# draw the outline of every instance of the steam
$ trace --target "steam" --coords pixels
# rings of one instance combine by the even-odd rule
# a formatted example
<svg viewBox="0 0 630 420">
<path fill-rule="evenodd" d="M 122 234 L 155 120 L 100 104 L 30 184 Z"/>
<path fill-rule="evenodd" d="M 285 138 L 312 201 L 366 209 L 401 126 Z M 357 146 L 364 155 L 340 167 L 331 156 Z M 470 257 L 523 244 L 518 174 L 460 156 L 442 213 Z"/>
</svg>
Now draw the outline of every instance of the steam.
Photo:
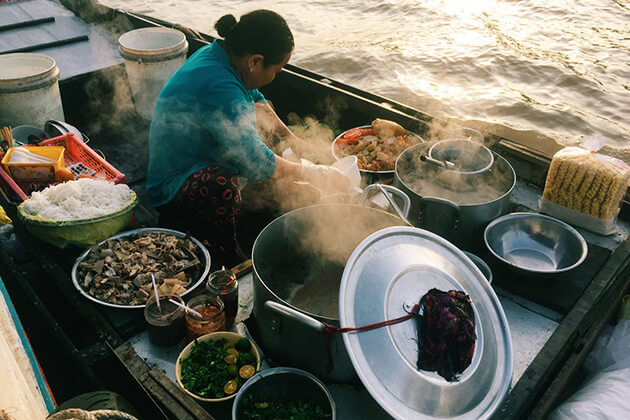
<svg viewBox="0 0 630 420">
<path fill-rule="evenodd" d="M 403 224 L 403 221 L 394 216 L 378 210 L 362 207 L 331 204 L 302 208 L 284 215 L 275 221 L 261 235 L 254 251 L 254 257 L 262 280 L 282 299 L 307 312 L 333 318 L 338 318 L 338 296 L 341 277 L 348 258 L 358 245 L 369 235 L 383 228 Z"/>
</svg>

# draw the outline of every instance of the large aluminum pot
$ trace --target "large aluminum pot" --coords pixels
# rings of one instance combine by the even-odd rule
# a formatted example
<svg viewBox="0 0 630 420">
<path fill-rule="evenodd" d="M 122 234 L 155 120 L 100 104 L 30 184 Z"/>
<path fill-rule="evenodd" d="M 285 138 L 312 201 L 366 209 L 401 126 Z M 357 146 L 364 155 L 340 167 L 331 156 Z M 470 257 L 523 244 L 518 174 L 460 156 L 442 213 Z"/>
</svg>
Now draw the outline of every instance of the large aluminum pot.
<svg viewBox="0 0 630 420">
<path fill-rule="evenodd" d="M 433 232 L 445 238 L 460 248 L 475 252 L 481 249 L 483 242 L 483 230 L 489 222 L 508 212 L 509 199 L 516 182 L 516 176 L 513 168 L 504 158 L 493 152 L 494 160 L 490 168 L 481 172 L 467 175 L 448 170 L 448 166 L 443 167 L 427 158 L 431 143 L 424 143 L 412 147 L 403 152 L 396 161 L 394 185 L 404 192 L 411 199 L 411 207 L 408 221 L 413 225 Z"/>
<path fill-rule="evenodd" d="M 265 353 L 278 363 L 304 369 L 323 379 L 339 382 L 352 382 L 358 380 L 340 335 L 334 335 L 329 346 L 334 364 L 332 371 L 327 370 L 328 356 L 324 338 L 320 333 L 323 329 L 323 323 L 339 326 L 338 299 L 340 282 L 347 259 L 362 240 L 371 234 L 386 227 L 407 225 L 402 219 L 391 214 L 374 208 L 348 204 L 320 204 L 295 210 L 278 217 L 263 229 L 255 241 L 252 252 L 254 276 L 254 299 L 253 320 L 258 331 L 258 340 Z"/>
</svg>

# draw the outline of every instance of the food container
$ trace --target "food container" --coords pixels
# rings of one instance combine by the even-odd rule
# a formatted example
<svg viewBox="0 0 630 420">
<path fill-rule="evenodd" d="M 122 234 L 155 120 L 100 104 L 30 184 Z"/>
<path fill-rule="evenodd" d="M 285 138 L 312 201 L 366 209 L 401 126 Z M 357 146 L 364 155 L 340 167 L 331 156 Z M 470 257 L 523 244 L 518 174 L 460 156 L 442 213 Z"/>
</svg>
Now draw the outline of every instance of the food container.
<svg viewBox="0 0 630 420">
<path fill-rule="evenodd" d="M 145 234 L 156 233 L 161 233 L 171 235 L 181 239 L 188 238 L 196 245 L 197 249 L 195 253 L 200 262 L 198 267 L 192 274 L 192 280 L 186 291 L 180 293 L 180 296 L 185 296 L 190 293 L 202 284 L 210 270 L 211 262 L 211 258 L 207 249 L 199 240 L 184 233 L 175 230 L 162 228 L 142 228 L 124 232 L 110 237 L 108 240 L 113 239 L 129 239 L 136 238 Z M 71 271 L 71 275 L 72 281 L 76 289 L 86 298 L 98 304 L 114 308 L 123 309 L 133 309 L 144 308 L 145 304 L 131 305 L 109 302 L 100 300 L 88 293 L 82 286 L 84 279 L 81 275 L 79 268 L 82 262 L 87 260 L 91 249 L 87 249 L 76 259 Z M 103 245 L 105 240 L 97 245 Z"/>
<path fill-rule="evenodd" d="M 414 146 L 404 151 L 396 161 L 394 185 L 407 194 L 411 201 L 409 220 L 413 225 L 436 233 L 463 249 L 475 252 L 482 246 L 483 230 L 490 221 L 508 212 L 510 195 L 516 184 L 516 176 L 514 170 L 507 160 L 494 152 L 491 167 L 480 172 L 464 173 L 437 166 L 421 158 L 428 155 L 428 151 L 432 144 L 427 143 Z"/>
<path fill-rule="evenodd" d="M 54 181 L 56 172 L 64 168 L 64 147 L 58 146 L 41 147 L 39 146 L 20 146 L 33 154 L 47 158 L 52 160 L 52 162 L 13 163 L 11 161 L 13 154 L 17 153 L 15 146 L 9 149 L 2 160 L 2 163 L 6 171 L 17 181 L 36 181 L 49 182 Z"/>
<path fill-rule="evenodd" d="M 220 297 L 224 305 L 224 309 L 226 318 L 226 324 L 225 328 L 228 329 L 233 323 L 238 311 L 238 281 L 235 274 L 231 270 L 223 269 L 214 272 L 209 275 L 206 285 L 206 289 L 209 294 Z"/>
<path fill-rule="evenodd" d="M 207 334 L 217 331 L 225 330 L 226 322 L 226 316 L 224 310 L 224 305 L 221 299 L 217 296 L 203 294 L 192 297 L 187 303 L 187 307 L 201 314 L 201 318 L 187 310 L 186 313 L 186 336 L 189 341 L 201 336 Z"/>
<path fill-rule="evenodd" d="M 518 274 L 523 274 L 530 278 L 551 279 L 562 273 L 570 271 L 577 267 L 586 259 L 588 252 L 587 243 L 579 232 L 568 224 L 549 216 L 533 213 L 522 212 L 508 214 L 493 221 L 485 228 L 484 239 L 487 248 L 500 265 Z"/>
<path fill-rule="evenodd" d="M 65 248 L 70 245 L 84 246 L 91 246 L 108 238 L 120 231 L 129 224 L 133 216 L 133 211 L 138 202 L 136 193 L 132 191 L 131 197 L 128 202 L 118 210 L 109 214 L 86 219 L 81 219 L 70 221 L 59 221 L 30 215 L 23 210 L 24 202 L 18 206 L 18 215 L 29 232 L 46 242 L 61 248 Z"/>
<path fill-rule="evenodd" d="M 309 372 L 299 369 L 288 367 L 276 367 L 261 371 L 248 380 L 237 395 L 232 408 L 232 420 L 245 420 L 254 416 L 258 407 L 268 410 L 273 408 L 266 405 L 282 403 L 285 407 L 292 402 L 292 407 L 298 407 L 297 401 L 301 402 L 300 406 L 309 405 L 312 410 L 313 405 L 320 408 L 324 418 L 333 420 L 337 419 L 335 402 L 330 392 L 320 380 Z M 309 418 L 303 412 L 304 417 L 298 418 Z M 249 417 L 245 414 L 254 414 Z"/>
<path fill-rule="evenodd" d="M 150 343 L 160 346 L 171 346 L 176 344 L 184 337 L 185 329 L 185 312 L 184 308 L 169 301 L 171 299 L 176 301 L 183 305 L 185 304 L 179 295 L 167 295 L 159 296 L 160 307 L 158 308 L 157 302 L 155 296 L 151 296 L 146 303 L 144 311 L 144 317 L 147 324 L 147 327 Z"/>
<path fill-rule="evenodd" d="M 223 331 L 219 331 L 213 333 L 207 334 L 190 343 L 182 350 L 177 359 L 175 366 L 175 374 L 177 383 L 184 392 L 199 401 L 206 402 L 220 402 L 229 400 L 235 397 L 240 391 L 241 387 L 248 379 L 252 377 L 251 374 L 260 369 L 260 354 L 255 344 L 247 338 L 236 333 Z M 225 344 L 221 346 L 225 351 L 219 354 L 215 364 L 204 364 L 203 373 L 199 370 L 195 370 L 196 382 L 203 380 L 198 377 L 202 374 L 210 375 L 214 374 L 214 369 L 228 370 L 221 364 L 226 361 L 224 358 L 230 356 L 231 360 L 228 359 L 229 364 L 235 365 L 236 370 L 232 369 L 233 373 L 228 372 L 220 377 L 227 381 L 218 385 L 224 387 L 229 381 L 234 380 L 237 384 L 237 388 L 231 392 L 220 397 L 206 397 L 198 395 L 190 390 L 186 386 L 186 369 L 183 365 L 184 361 L 193 355 L 193 349 L 200 343 L 214 344 L 219 340 L 225 340 Z M 241 368 L 247 365 L 252 366 L 254 371 L 250 370 L 244 378 L 241 377 Z M 239 342 L 249 343 L 249 350 L 244 352 L 240 346 Z M 236 349 L 239 353 L 234 357 L 229 351 L 230 348 Z M 248 354 L 245 359 L 242 354 Z"/>
</svg>

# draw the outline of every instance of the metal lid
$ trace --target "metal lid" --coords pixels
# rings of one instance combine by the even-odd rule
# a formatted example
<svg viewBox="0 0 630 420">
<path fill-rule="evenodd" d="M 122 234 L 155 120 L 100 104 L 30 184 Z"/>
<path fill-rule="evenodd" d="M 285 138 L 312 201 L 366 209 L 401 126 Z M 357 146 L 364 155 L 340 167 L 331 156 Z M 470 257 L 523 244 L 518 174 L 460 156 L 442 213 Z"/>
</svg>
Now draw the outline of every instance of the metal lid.
<svg viewBox="0 0 630 420">
<path fill-rule="evenodd" d="M 340 289 L 340 323 L 342 327 L 357 327 L 403 316 L 432 288 L 443 290 L 462 290 L 470 296 L 475 313 L 477 340 L 471 365 L 461 374 L 459 382 L 448 382 L 436 373 L 417 370 L 418 348 L 417 321 L 409 321 L 365 332 L 343 334 L 344 341 L 355 370 L 372 397 L 392 416 L 399 419 L 468 418 L 487 418 L 496 410 L 509 389 L 512 375 L 512 351 L 509 327 L 500 302 L 482 273 L 465 254 L 445 239 L 423 229 L 408 227 L 392 227 L 383 229 L 369 236 L 355 250 L 348 261 L 343 274 Z"/>
</svg>

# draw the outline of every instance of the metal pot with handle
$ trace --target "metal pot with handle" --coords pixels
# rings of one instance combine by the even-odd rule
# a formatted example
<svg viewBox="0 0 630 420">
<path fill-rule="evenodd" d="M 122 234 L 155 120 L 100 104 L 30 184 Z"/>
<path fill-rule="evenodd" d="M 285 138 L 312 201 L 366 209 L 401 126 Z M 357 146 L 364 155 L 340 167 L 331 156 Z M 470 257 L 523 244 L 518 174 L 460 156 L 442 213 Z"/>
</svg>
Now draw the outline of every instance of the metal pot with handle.
<svg viewBox="0 0 630 420">
<path fill-rule="evenodd" d="M 329 346 L 334 365 L 331 371 L 327 370 L 328 356 L 324 338 L 319 333 L 324 327 L 324 323 L 339 326 L 339 286 L 346 262 L 359 243 L 371 234 L 386 227 L 407 225 L 405 220 L 379 209 L 349 204 L 320 204 L 294 210 L 277 218 L 264 228 L 255 241 L 252 252 L 254 276 L 254 322 L 259 334 L 259 343 L 267 354 L 276 362 L 308 370 L 320 378 L 340 382 L 351 382 L 357 379 L 341 337 L 334 335 Z M 409 199 L 392 186 L 370 187 L 364 195 L 371 189 L 378 188 L 400 196 L 405 203 L 401 212 L 405 219 L 409 208 Z"/>
<path fill-rule="evenodd" d="M 429 149 L 440 142 L 419 144 L 404 151 L 396 161 L 394 185 L 402 190 L 411 200 L 409 220 L 412 225 L 429 230 L 449 240 L 460 248 L 475 251 L 482 242 L 483 229 L 492 220 L 508 212 L 510 195 L 516 183 L 516 176 L 513 168 L 503 157 L 483 147 L 488 153 L 492 153 L 492 164 L 482 171 L 463 172 L 451 169 L 449 162 L 440 162 L 428 155 Z"/>
</svg>

